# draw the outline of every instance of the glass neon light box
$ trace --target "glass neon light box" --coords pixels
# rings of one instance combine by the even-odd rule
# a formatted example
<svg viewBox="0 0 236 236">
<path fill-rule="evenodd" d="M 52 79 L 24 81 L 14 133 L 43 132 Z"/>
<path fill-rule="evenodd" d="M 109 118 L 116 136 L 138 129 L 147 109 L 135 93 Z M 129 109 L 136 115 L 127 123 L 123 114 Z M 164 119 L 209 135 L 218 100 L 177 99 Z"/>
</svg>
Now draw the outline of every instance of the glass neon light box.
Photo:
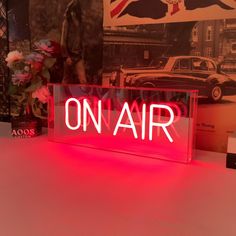
<svg viewBox="0 0 236 236">
<path fill-rule="evenodd" d="M 193 156 L 195 124 L 196 117 L 197 91 L 193 90 L 180 90 L 164 89 L 142 88 L 123 88 L 113 87 L 109 88 L 98 86 L 49 84 L 49 88 L 51 95 L 49 101 L 48 134 L 51 141 L 111 151 L 120 152 L 154 158 L 186 163 L 190 162 Z"/>
</svg>

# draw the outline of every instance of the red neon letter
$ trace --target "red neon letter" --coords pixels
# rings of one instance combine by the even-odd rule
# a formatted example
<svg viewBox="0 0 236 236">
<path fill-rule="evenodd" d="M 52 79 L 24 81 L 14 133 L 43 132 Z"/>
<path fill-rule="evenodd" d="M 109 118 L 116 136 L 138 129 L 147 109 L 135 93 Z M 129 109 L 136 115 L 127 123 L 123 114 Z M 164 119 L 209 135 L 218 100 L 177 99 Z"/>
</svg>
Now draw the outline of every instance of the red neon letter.
<svg viewBox="0 0 236 236">
<path fill-rule="evenodd" d="M 117 123 L 113 134 L 115 137 L 118 131 L 119 127 L 127 128 L 131 128 L 133 131 L 134 136 L 137 140 L 138 137 L 134 122 L 130 111 L 128 103 L 126 103 L 128 102 L 124 103 L 122 110 Z M 125 112 L 127 112 L 128 118 L 130 122 L 130 124 L 121 124 L 121 122 Z"/>
<path fill-rule="evenodd" d="M 80 102 L 76 99 L 75 98 L 71 98 L 67 100 L 65 104 L 65 122 L 67 127 L 71 130 L 75 130 L 79 129 L 79 128 L 81 124 L 81 106 Z M 72 126 L 70 125 L 69 116 L 69 105 L 71 102 L 75 102 L 77 105 L 77 124 L 76 126 Z"/>
<path fill-rule="evenodd" d="M 87 114 L 88 112 L 90 116 L 98 133 L 100 134 L 101 132 L 101 127 L 102 111 L 102 104 L 100 99 L 98 102 L 98 117 L 97 122 L 95 117 L 88 102 L 87 103 L 87 99 L 84 99 L 83 102 L 83 130 L 84 132 L 87 131 Z"/>
<path fill-rule="evenodd" d="M 150 116 L 149 133 L 149 140 L 152 140 L 153 138 L 153 128 L 154 126 L 161 127 L 164 131 L 167 137 L 172 144 L 173 140 L 168 131 L 166 127 L 171 126 L 174 120 L 174 113 L 172 109 L 169 106 L 165 105 L 160 105 L 154 104 L 150 106 Z M 166 123 L 161 123 L 153 122 L 154 113 L 154 109 L 164 109 L 170 112 L 170 118 L 168 122 Z"/>
</svg>

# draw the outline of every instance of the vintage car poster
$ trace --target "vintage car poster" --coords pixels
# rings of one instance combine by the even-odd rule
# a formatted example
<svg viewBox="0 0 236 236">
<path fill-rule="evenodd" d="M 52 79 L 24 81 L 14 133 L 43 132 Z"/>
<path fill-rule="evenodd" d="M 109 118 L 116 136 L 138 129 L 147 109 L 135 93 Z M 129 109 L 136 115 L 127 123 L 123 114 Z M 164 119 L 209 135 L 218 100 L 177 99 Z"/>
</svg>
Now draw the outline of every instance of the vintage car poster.
<svg viewBox="0 0 236 236">
<path fill-rule="evenodd" d="M 194 89 L 199 89 L 197 129 L 197 148 L 214 151 L 226 152 L 227 140 L 228 135 L 236 130 L 236 19 L 231 16 L 233 11 L 235 16 L 235 10 L 231 9 L 226 9 L 226 5 L 233 9 L 236 1 L 192 1 L 193 5 L 199 3 L 199 8 L 190 10 L 192 15 L 186 15 L 186 18 L 179 18 L 178 22 L 171 23 L 149 24 L 154 22 L 152 18 L 131 18 L 130 14 L 123 15 L 126 20 L 122 21 L 123 26 L 114 26 L 114 24 L 107 24 L 106 17 L 111 14 L 110 8 L 107 8 L 108 5 L 115 6 L 123 1 L 104 1 L 105 11 L 103 60 L 104 64 L 103 85 L 114 86 L 167 87 L 169 88 Z M 195 16 L 200 15 L 196 12 L 209 10 L 203 17 L 195 17 L 195 21 L 189 21 L 189 19 L 193 20 Z M 144 1 L 127 1 L 121 8 L 129 6 L 129 2 L 136 4 L 140 4 Z M 118 15 L 114 14 L 115 24 L 119 25 L 120 23 Z M 180 12 L 174 14 L 173 17 L 181 14 L 181 4 L 179 4 Z M 152 7 L 157 1 L 150 1 Z M 185 4 L 191 1 L 179 1 Z M 160 22 L 165 20 L 168 22 L 167 18 L 162 18 Z M 219 19 L 218 16 L 224 16 L 224 19 Z M 136 12 L 142 11 L 137 7 Z M 218 14 L 220 10 L 223 14 Z M 163 3 L 168 1 L 159 1 Z M 204 6 L 203 2 L 208 4 Z"/>
</svg>

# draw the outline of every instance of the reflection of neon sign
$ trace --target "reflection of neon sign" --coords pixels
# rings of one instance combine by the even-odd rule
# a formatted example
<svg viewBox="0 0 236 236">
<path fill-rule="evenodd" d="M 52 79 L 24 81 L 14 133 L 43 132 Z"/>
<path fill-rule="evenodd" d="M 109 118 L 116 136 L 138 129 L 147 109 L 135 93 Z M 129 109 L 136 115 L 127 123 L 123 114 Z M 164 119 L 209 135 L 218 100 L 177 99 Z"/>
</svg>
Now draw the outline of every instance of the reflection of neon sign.
<svg viewBox="0 0 236 236">
<path fill-rule="evenodd" d="M 135 100 L 130 107 L 127 101 L 122 105 L 114 127 L 112 131 L 114 137 L 122 129 L 124 130 L 129 129 L 131 130 L 135 139 L 142 138 L 140 139 L 145 140 L 147 136 L 150 141 L 153 141 L 154 129 L 156 127 L 162 130 L 165 134 L 169 142 L 173 143 L 174 141 L 169 131 L 170 126 L 173 130 L 173 124 L 178 120 L 178 116 L 180 112 L 178 107 L 173 104 L 152 104 L 148 105 L 144 104 L 141 105 L 140 110 L 138 105 Z M 104 129 L 102 120 L 104 122 L 106 127 L 111 128 L 109 125 L 109 115 L 106 121 L 105 116 L 102 114 L 104 101 L 98 100 L 92 103 L 86 98 L 81 99 L 73 98 L 69 98 L 65 103 L 65 123 L 67 128 L 73 131 L 79 130 L 81 128 L 85 133 L 90 125 L 93 125 L 96 130 L 98 134 L 102 134 Z M 76 116 L 71 116 L 71 109 L 76 110 Z M 141 126 L 141 135 L 137 131 L 137 126 Z M 139 122 L 135 122 L 134 115 L 138 117 Z M 173 107 L 178 111 L 176 116 Z M 107 109 L 108 114 L 112 111 L 107 108 Z M 148 129 L 148 136 L 146 133 Z"/>
</svg>

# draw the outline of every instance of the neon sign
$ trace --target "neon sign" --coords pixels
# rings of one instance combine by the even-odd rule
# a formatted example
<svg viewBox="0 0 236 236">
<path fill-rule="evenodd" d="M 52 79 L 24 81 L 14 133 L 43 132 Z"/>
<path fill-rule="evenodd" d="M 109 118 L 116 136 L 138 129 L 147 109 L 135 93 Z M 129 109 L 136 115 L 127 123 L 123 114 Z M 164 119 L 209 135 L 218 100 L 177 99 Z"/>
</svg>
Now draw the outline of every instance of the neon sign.
<svg viewBox="0 0 236 236">
<path fill-rule="evenodd" d="M 197 94 L 195 91 L 176 91 L 170 90 L 138 89 L 103 88 L 98 86 L 60 85 L 50 85 L 49 87 L 52 93 L 49 106 L 49 140 L 78 145 L 103 149 L 111 151 L 116 151 L 156 158 L 166 159 L 181 162 L 189 162 L 192 157 L 194 126 L 194 117 L 196 113 L 195 107 Z M 147 96 L 143 96 L 145 92 Z"/>
<path fill-rule="evenodd" d="M 90 116 L 92 122 L 95 127 L 97 132 L 100 134 L 102 133 L 102 101 L 98 99 L 96 110 L 99 112 L 96 114 L 93 113 L 93 109 L 87 99 L 83 99 L 82 104 L 78 99 L 74 98 L 69 98 L 65 103 L 65 123 L 69 130 L 78 130 L 82 126 L 85 133 L 89 125 L 87 117 Z M 151 104 L 149 108 L 150 111 L 149 116 L 149 141 L 153 140 L 153 128 L 158 127 L 162 128 L 168 139 L 172 144 L 173 140 L 167 128 L 173 124 L 175 117 L 174 112 L 171 107 L 167 105 L 155 104 Z M 135 139 L 139 138 L 136 127 L 129 104 L 125 102 L 122 107 L 119 117 L 116 123 L 115 128 L 112 135 L 116 136 L 120 128 L 132 129 L 133 135 Z M 148 123 L 147 116 L 147 105 L 142 103 L 141 134 L 142 140 L 146 139 L 145 138 L 146 124 Z M 158 115 L 158 122 L 154 122 L 154 111 L 159 109 L 161 113 L 161 111 L 168 111 L 169 115 L 169 120 L 166 122 L 161 122 L 160 120 L 161 114 Z M 71 125 L 70 120 L 70 106 L 73 102 L 76 106 L 77 112 L 76 121 L 76 125 Z M 124 124 L 122 121 L 126 115 L 128 118 Z M 83 119 L 83 124 L 81 123 Z"/>
</svg>

